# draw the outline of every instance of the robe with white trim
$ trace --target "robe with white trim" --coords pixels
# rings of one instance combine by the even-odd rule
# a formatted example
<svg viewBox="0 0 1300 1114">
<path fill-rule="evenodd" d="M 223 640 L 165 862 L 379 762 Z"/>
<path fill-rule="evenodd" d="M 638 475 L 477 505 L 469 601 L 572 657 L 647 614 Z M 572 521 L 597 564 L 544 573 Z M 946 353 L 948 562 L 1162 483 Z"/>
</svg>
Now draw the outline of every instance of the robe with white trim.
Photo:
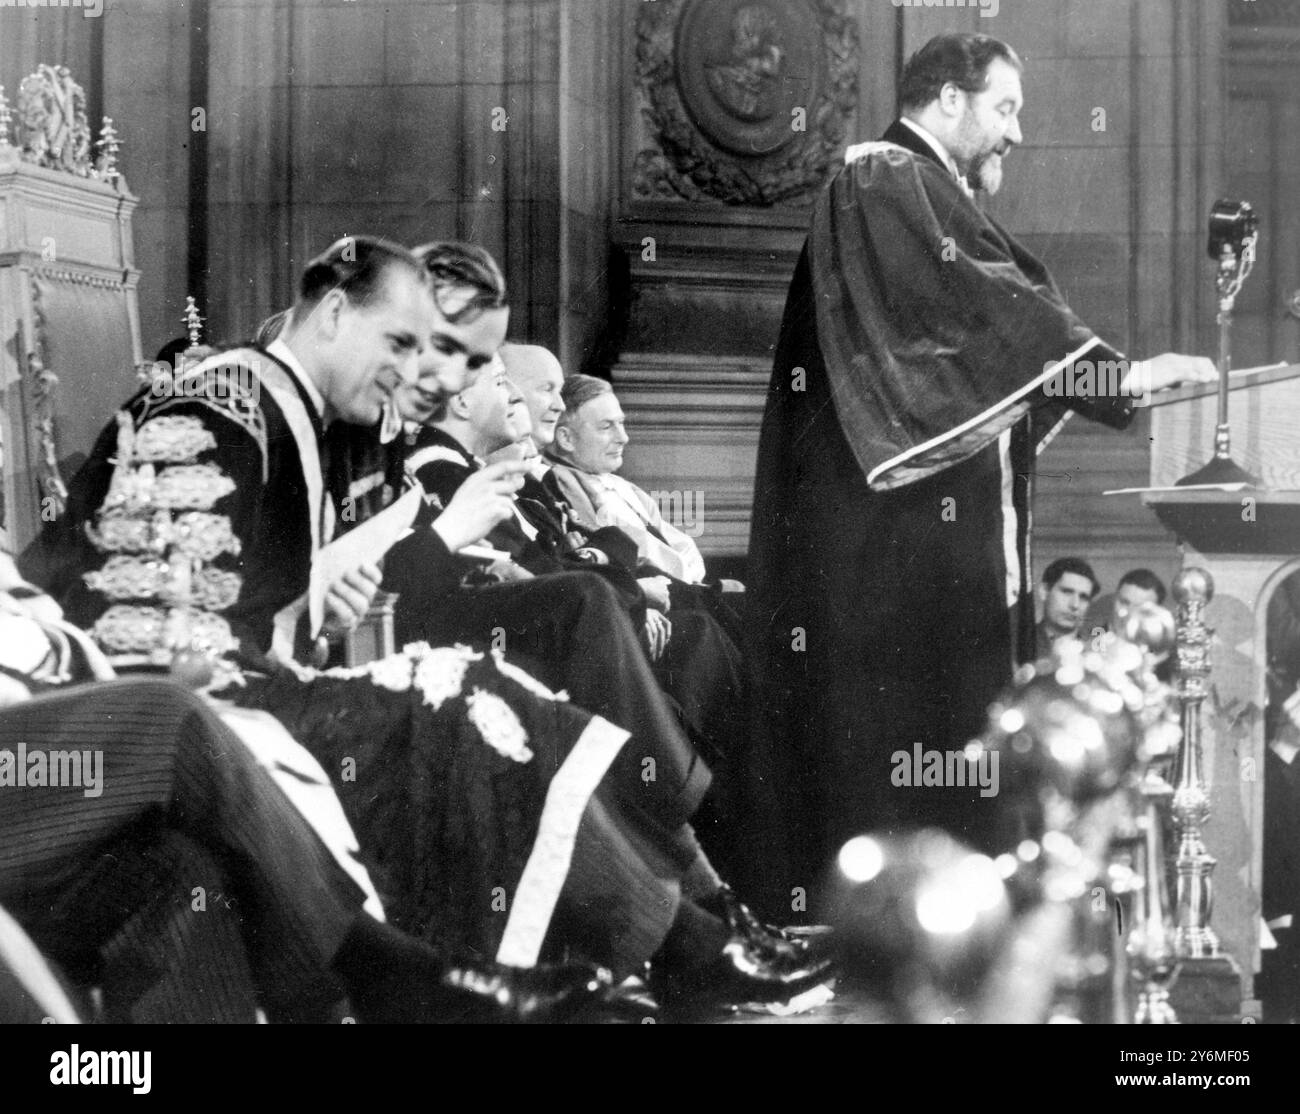
<svg viewBox="0 0 1300 1114">
<path fill-rule="evenodd" d="M 982 729 L 988 704 L 1011 677 L 1018 617 L 1009 605 L 1016 595 L 1029 606 L 1028 483 L 1041 433 L 1073 409 L 1119 428 L 1131 419 L 1132 399 L 1113 396 L 1061 397 L 1070 361 L 1119 361 L 1067 306 L 1044 266 L 979 209 L 920 136 L 898 123 L 835 177 L 819 200 L 788 297 L 761 432 L 751 533 L 748 605 L 761 689 L 752 792 L 770 844 L 788 851 L 767 880 L 777 898 L 795 886 L 815 886 L 841 842 L 858 832 L 937 823 L 980 843 L 996 811 L 996 800 L 965 790 L 899 787 L 891 781 L 891 754 L 913 747 L 958 748 Z"/>
</svg>

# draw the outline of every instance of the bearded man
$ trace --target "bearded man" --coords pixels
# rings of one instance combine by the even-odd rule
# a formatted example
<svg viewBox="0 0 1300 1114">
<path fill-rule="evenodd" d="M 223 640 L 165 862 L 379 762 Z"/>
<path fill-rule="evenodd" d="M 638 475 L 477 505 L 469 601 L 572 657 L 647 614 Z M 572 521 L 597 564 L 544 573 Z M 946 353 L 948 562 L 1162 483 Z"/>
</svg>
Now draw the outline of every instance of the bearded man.
<svg viewBox="0 0 1300 1114">
<path fill-rule="evenodd" d="M 813 886 L 843 840 L 862 830 L 933 824 L 978 842 L 998 804 L 967 791 L 903 789 L 890 783 L 890 755 L 915 744 L 957 750 L 982 729 L 986 707 L 1011 677 L 1014 659 L 1032 648 L 1032 618 L 1026 553 L 1029 474 L 1044 435 L 1071 410 L 1120 429 L 1131 421 L 1135 396 L 1182 381 L 1206 382 L 1215 376 L 1210 360 L 1169 354 L 1131 365 L 1074 315 L 1043 265 L 974 203 L 975 189 L 997 190 L 1004 156 L 1021 141 L 1022 63 L 1010 46 L 983 34 L 955 33 L 933 38 L 908 61 L 901 79 L 899 118 L 878 142 L 856 148 L 819 199 L 789 293 L 761 430 L 750 551 L 749 600 L 766 735 L 753 762 L 777 802 L 769 840 L 781 836 L 794 854 L 789 869 L 770 875 L 773 898 Z M 1060 392 L 1076 364 L 1123 368 L 1119 389 Z"/>
</svg>

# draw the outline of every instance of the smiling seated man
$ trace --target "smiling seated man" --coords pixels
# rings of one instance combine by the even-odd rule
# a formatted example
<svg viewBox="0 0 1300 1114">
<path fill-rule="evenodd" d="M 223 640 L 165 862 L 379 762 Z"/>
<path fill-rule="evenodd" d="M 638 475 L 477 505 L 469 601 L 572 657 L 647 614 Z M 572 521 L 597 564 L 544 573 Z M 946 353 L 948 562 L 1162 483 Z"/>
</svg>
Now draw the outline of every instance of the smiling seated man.
<svg viewBox="0 0 1300 1114">
<path fill-rule="evenodd" d="M 734 580 L 707 583 L 704 558 L 692 537 L 666 518 L 658 502 L 642 489 L 618 474 L 623 464 L 624 449 L 629 442 L 624 413 L 609 381 L 577 373 L 566 378 L 560 391 L 564 410 L 556 424 L 553 439 L 544 451 L 550 464 L 549 483 L 557 498 L 563 500 L 577 525 L 588 530 L 617 528 L 630 537 L 637 546 L 637 574 L 644 588 L 659 581 L 669 610 L 700 609 L 712 615 L 738 647 L 746 642 L 743 624 L 731 601 L 740 598 L 745 586 Z M 702 515 L 702 504 L 694 510 Z"/>
</svg>

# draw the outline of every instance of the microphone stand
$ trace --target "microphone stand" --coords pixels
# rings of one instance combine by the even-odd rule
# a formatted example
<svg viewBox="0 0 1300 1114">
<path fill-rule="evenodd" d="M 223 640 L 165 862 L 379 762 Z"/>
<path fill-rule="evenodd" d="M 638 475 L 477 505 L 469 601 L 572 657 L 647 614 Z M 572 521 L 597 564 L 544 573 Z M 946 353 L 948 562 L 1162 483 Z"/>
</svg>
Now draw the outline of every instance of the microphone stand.
<svg viewBox="0 0 1300 1114">
<path fill-rule="evenodd" d="M 1229 374 L 1231 367 L 1231 328 L 1236 297 L 1254 265 L 1258 233 L 1253 231 L 1242 240 L 1239 254 L 1230 241 L 1223 243 L 1216 276 L 1216 286 L 1219 302 L 1218 410 L 1215 437 L 1215 456 L 1197 471 L 1177 481 L 1176 486 L 1243 484 L 1254 487 L 1259 486 L 1259 480 L 1231 459 L 1228 412 L 1229 402 Z"/>
</svg>

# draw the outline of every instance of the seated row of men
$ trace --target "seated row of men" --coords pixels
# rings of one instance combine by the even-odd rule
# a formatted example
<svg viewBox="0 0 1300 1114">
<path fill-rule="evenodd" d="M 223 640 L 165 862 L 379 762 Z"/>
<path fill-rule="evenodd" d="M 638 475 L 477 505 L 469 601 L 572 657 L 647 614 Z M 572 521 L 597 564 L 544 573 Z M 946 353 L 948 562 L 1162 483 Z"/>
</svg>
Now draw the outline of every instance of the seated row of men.
<svg viewBox="0 0 1300 1114">
<path fill-rule="evenodd" d="M 704 582 L 702 561 L 628 489 L 610 480 L 627 437 L 605 386 L 574 376 L 561 423 L 561 369 L 535 347 L 506 348 L 515 393 L 499 358 L 510 318 L 502 274 L 488 253 L 467 244 L 437 243 L 411 253 L 381 240 L 350 236 L 307 266 L 296 302 L 263 348 L 233 348 L 144 387 L 119 413 L 70 484 L 66 509 L 20 559 L 22 574 L 64 609 L 39 621 L 52 647 L 87 631 L 106 660 L 97 672 L 169 669 L 206 689 L 200 698 L 160 678 L 90 681 L 65 668 L 54 679 L 15 674 L 35 696 L 0 711 L 0 744 L 104 754 L 100 793 L 0 782 L 0 902 L 75 982 L 99 984 L 110 1016 L 140 1020 L 246 1019 L 254 1005 L 276 1018 L 314 1017 L 342 992 L 365 1019 L 551 1018 L 649 965 L 653 993 L 664 1005 L 786 999 L 827 979 L 831 967 L 820 941 L 761 924 L 713 869 L 690 824 L 744 724 L 744 666 L 726 593 Z M 309 589 L 326 545 L 394 501 L 412 481 L 426 490 L 411 527 L 378 563 L 358 558 L 329 580 L 318 615 Z M 321 643 L 356 628 L 381 588 L 393 592 L 402 653 L 357 668 L 326 668 Z M 498 449 L 518 457 L 523 426 L 560 460 L 484 459 Z M 217 917 L 194 907 L 193 893 L 217 891 L 225 904 Z M 20 586 L 16 603 L 30 612 L 34 590 Z"/>
</svg>

